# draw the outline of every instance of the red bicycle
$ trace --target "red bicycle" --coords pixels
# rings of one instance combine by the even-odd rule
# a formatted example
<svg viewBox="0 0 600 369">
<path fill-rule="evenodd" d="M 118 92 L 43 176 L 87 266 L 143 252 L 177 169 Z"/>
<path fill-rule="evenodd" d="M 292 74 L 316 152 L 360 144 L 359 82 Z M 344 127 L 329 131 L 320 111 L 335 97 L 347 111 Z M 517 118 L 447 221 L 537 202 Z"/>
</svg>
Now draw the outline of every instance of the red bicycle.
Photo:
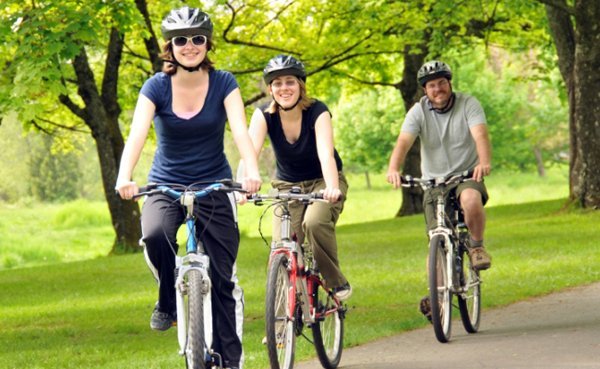
<svg viewBox="0 0 600 369">
<path fill-rule="evenodd" d="M 290 201 L 299 201 L 305 204 L 310 204 L 316 201 L 324 201 L 321 194 L 316 193 L 302 194 L 299 188 L 292 188 L 291 192 L 282 193 L 256 194 L 249 200 L 260 206 L 265 200 L 273 203 L 263 211 L 263 216 L 270 207 L 276 206 L 275 216 L 279 217 L 281 222 L 281 240 L 271 244 L 266 290 L 266 342 L 271 369 L 293 369 L 296 337 L 302 335 L 310 341 L 302 332 L 305 325 L 312 329 L 313 343 L 322 366 L 327 369 L 337 368 L 341 358 L 343 345 L 344 321 L 346 309 L 340 301 L 336 298 L 331 290 L 325 287 L 312 253 L 310 245 L 299 245 L 292 235 L 289 205 Z"/>
</svg>

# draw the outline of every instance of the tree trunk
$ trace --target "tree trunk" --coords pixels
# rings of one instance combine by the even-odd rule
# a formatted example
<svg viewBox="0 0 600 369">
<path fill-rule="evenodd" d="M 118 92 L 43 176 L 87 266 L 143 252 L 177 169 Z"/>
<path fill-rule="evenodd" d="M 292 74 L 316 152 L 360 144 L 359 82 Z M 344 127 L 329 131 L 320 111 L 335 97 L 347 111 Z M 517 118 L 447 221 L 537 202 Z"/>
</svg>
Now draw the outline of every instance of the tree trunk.
<svg viewBox="0 0 600 369">
<path fill-rule="evenodd" d="M 538 175 L 541 177 L 545 177 L 546 175 L 543 159 L 542 152 L 541 148 L 537 147 L 534 147 L 533 149 L 537 167 Z"/>
<path fill-rule="evenodd" d="M 423 51 L 416 54 L 411 52 L 410 47 L 406 47 L 404 51 L 404 66 L 402 82 L 397 85 L 403 99 L 406 112 L 418 101 L 422 94 L 421 89 L 417 82 L 416 76 L 419 68 L 424 63 L 424 59 L 427 52 Z M 396 215 L 398 217 L 423 213 L 423 191 L 419 188 L 402 188 L 402 204 Z M 421 177 L 420 140 L 417 139 L 407 154 L 402 171 L 403 173 L 412 175 L 414 177 Z"/>
<path fill-rule="evenodd" d="M 104 77 L 102 84 L 102 96 L 98 91 L 93 73 L 90 67 L 84 46 L 80 53 L 73 61 L 73 67 L 77 76 L 78 92 L 84 103 L 84 108 L 80 108 L 71 102 L 68 97 L 62 96 L 61 101 L 83 120 L 90 129 L 96 145 L 100 166 L 104 191 L 116 236 L 111 253 L 139 252 L 138 241 L 141 235 L 141 226 L 139 220 L 140 210 L 136 202 L 122 200 L 114 191 L 120 159 L 124 145 L 118 122 L 120 108 L 117 99 L 117 91 L 118 71 L 123 43 L 123 38 L 113 29 L 109 45 Z"/>
<path fill-rule="evenodd" d="M 600 1 L 575 1 L 576 45 L 575 51 L 574 78 L 575 92 L 574 100 L 575 108 L 573 109 L 577 141 L 578 158 L 580 159 L 581 165 L 578 172 L 573 174 L 577 179 L 578 186 L 573 189 L 572 197 L 585 208 L 600 209 L 600 73 Z"/>
<path fill-rule="evenodd" d="M 546 10 L 552 35 L 556 46 L 561 74 L 565 83 L 569 98 L 570 152 L 569 187 L 571 200 L 586 208 L 600 208 L 600 138 L 600 106 L 598 96 L 600 96 L 600 76 L 598 72 L 600 65 L 600 3 L 596 1 L 576 0 L 574 8 L 569 8 L 564 0 L 559 0 L 560 6 L 546 5 Z"/>
<path fill-rule="evenodd" d="M 369 172 L 370 171 L 366 170 L 365 173 L 366 186 L 369 191 L 371 188 L 371 184 Z"/>
</svg>

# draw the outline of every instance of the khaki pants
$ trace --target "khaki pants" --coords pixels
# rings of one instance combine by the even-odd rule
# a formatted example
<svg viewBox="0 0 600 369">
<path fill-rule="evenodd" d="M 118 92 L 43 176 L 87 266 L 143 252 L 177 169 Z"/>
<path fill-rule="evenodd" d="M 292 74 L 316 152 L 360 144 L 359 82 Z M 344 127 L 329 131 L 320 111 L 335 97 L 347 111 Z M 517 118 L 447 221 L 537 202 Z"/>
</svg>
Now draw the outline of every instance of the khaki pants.
<svg viewBox="0 0 600 369">
<path fill-rule="evenodd" d="M 312 247 L 313 254 L 319 269 L 329 288 L 334 288 L 344 285 L 347 281 L 340 269 L 337 250 L 337 243 L 335 231 L 335 227 L 347 195 L 348 185 L 344 175 L 339 173 L 339 186 L 344 198 L 336 203 L 318 202 L 308 205 L 304 205 L 296 201 L 290 202 L 289 207 L 291 216 L 292 230 L 296 235 L 298 243 L 302 245 L 306 243 Z M 293 183 L 280 180 L 273 180 L 272 186 L 282 192 L 288 192 L 293 186 L 300 187 L 302 193 L 317 192 L 325 187 L 324 179 L 317 179 Z M 273 240 L 280 241 L 280 218 L 273 216 Z M 278 214 L 280 209 L 275 208 L 273 213 Z"/>
</svg>

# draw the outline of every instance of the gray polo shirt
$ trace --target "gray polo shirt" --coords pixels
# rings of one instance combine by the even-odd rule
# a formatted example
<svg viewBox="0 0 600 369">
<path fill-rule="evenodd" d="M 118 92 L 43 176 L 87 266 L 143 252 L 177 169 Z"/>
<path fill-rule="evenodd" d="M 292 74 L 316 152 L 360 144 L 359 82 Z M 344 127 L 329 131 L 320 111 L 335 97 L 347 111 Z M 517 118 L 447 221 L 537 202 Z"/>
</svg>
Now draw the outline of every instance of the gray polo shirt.
<svg viewBox="0 0 600 369">
<path fill-rule="evenodd" d="M 429 102 L 426 95 L 407 112 L 401 131 L 406 132 L 419 137 L 421 141 L 421 166 L 423 177 L 431 179 L 460 173 L 475 167 L 479 161 L 475 143 L 470 131 L 471 127 L 481 124 L 486 124 L 486 118 L 482 106 L 475 97 L 461 93 L 455 93 L 455 102 L 453 107 L 450 111 L 443 114 L 437 113 L 431 109 Z"/>
</svg>

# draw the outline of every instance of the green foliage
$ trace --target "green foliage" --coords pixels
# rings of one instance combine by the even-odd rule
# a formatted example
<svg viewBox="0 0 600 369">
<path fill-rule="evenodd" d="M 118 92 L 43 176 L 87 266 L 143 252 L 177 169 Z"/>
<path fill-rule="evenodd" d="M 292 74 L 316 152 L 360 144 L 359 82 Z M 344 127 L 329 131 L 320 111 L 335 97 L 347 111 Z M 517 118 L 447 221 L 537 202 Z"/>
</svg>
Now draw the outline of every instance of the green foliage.
<svg viewBox="0 0 600 369">
<path fill-rule="evenodd" d="M 559 152 L 565 149 L 568 143 L 568 114 L 565 100 L 557 93 L 558 75 L 550 71 L 545 79 L 537 79 L 536 74 L 539 70 L 549 68 L 542 61 L 530 55 L 537 51 L 532 50 L 527 54 L 509 54 L 500 49 L 493 49 L 487 56 L 480 47 L 469 51 L 464 50 L 461 54 L 451 53 L 448 58 L 453 70 L 453 86 L 455 90 L 468 93 L 474 96 L 482 103 L 487 117 L 493 149 L 493 165 L 497 168 L 527 170 L 542 164 L 536 162 L 534 150 L 539 149 L 545 152 L 545 165 L 559 161 Z M 536 65 L 540 68 L 523 68 L 523 65 Z"/>
<path fill-rule="evenodd" d="M 347 94 L 343 95 L 333 113 L 336 132 L 336 147 L 340 153 L 346 168 L 355 171 L 369 171 L 378 172 L 386 168 L 390 154 L 394 145 L 404 113 L 403 103 L 398 92 L 390 88 L 379 88 L 377 89 L 366 89 L 359 93 L 351 95 Z"/>
<path fill-rule="evenodd" d="M 32 193 L 38 200 L 53 202 L 51 201 L 70 200 L 76 198 L 78 194 L 79 180 L 78 182 L 79 174 L 77 156 L 72 152 L 68 153 L 58 152 L 53 148 L 53 139 L 49 136 L 39 136 L 37 141 L 42 143 L 37 145 L 32 145 L 33 149 L 29 157 L 30 183 Z"/>
</svg>

